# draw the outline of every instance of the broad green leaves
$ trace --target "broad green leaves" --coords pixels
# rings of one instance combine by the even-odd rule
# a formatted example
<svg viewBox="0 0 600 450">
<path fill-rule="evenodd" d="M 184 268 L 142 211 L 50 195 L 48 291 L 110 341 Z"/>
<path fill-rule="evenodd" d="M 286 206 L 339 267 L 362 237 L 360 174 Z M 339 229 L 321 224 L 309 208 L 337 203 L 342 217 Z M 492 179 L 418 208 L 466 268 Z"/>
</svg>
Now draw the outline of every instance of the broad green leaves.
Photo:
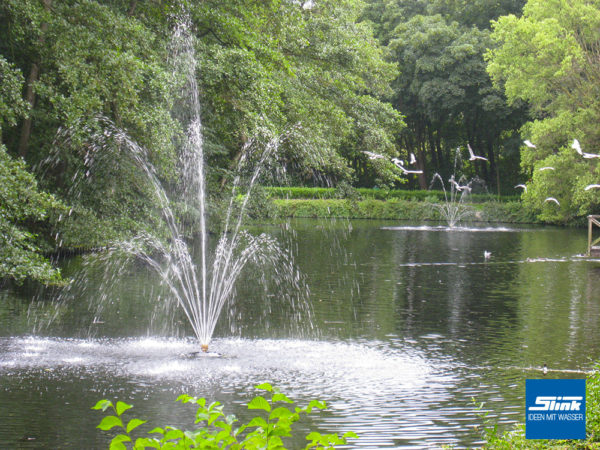
<svg viewBox="0 0 600 450">
<path fill-rule="evenodd" d="M 283 438 L 292 436 L 292 426 L 302 415 L 311 413 L 314 408 L 321 410 L 326 408 L 325 401 L 313 400 L 304 408 L 296 407 L 292 410 L 286 407 L 275 405 L 279 403 L 293 404 L 291 399 L 267 382 L 255 387 L 271 395 L 270 399 L 260 395 L 251 400 L 247 409 L 265 412 L 253 418 L 245 425 L 233 427 L 237 421 L 234 416 L 226 416 L 223 412 L 223 406 L 218 401 L 206 406 L 206 399 L 182 395 L 176 399 L 183 403 L 192 403 L 198 406 L 196 413 L 196 422 L 200 427 L 191 431 L 184 431 L 172 426 L 157 427 L 147 432 L 154 437 L 138 437 L 135 441 L 133 449 L 153 448 L 162 449 L 185 449 L 192 448 L 215 449 L 286 449 Z M 111 401 L 101 399 L 92 409 L 106 411 L 110 409 L 116 413 L 103 418 L 98 428 L 107 431 L 117 428 L 123 429 L 125 433 L 118 434 L 111 440 L 110 449 L 127 449 L 124 443 L 133 441 L 134 437 L 130 433 L 145 422 L 136 418 L 131 419 L 125 427 L 122 415 L 132 406 L 118 401 L 115 407 Z M 347 438 L 359 438 L 354 432 L 347 432 L 341 437 L 337 434 L 323 434 L 311 431 L 306 437 L 307 442 L 306 449 L 328 449 L 340 445 L 348 445 Z"/>
<path fill-rule="evenodd" d="M 265 398 L 261 396 L 256 396 L 248 405 L 248 409 L 260 409 L 264 410 L 268 412 L 271 411 L 271 407 L 269 403 L 265 400 Z"/>
</svg>

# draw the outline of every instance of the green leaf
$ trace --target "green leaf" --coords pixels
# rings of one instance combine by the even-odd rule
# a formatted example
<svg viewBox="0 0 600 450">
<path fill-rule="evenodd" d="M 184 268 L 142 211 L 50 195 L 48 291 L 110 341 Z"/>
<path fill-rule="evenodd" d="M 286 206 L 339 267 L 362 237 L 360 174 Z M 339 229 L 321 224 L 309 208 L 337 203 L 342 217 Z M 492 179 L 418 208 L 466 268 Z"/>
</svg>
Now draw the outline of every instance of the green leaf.
<svg viewBox="0 0 600 450">
<path fill-rule="evenodd" d="M 109 430 L 116 426 L 124 427 L 122 422 L 121 419 L 115 416 L 108 416 L 104 418 L 103 418 L 101 422 L 97 427 L 98 428 L 105 431 Z"/>
<path fill-rule="evenodd" d="M 220 405 L 221 405 L 220 402 L 216 401 L 214 402 L 213 402 L 209 405 L 208 410 L 211 411 L 216 408 Z"/>
<path fill-rule="evenodd" d="M 171 440 L 183 438 L 184 434 L 181 430 L 177 429 L 172 429 L 168 431 L 167 432 L 164 437 L 165 440 Z"/>
<path fill-rule="evenodd" d="M 354 432 L 350 431 L 343 434 L 343 438 L 358 438 L 358 435 Z"/>
<path fill-rule="evenodd" d="M 271 384 L 267 383 L 263 383 L 254 387 L 257 389 L 262 390 L 264 390 L 270 392 L 274 391 L 273 390 L 273 388 Z"/>
<path fill-rule="evenodd" d="M 109 450 L 127 450 L 127 447 L 121 442 L 113 442 L 115 441 L 111 442 L 109 446 Z"/>
<path fill-rule="evenodd" d="M 165 432 L 163 428 L 157 427 L 148 432 L 149 434 L 154 433 L 158 433 L 162 435 L 164 435 Z"/>
<path fill-rule="evenodd" d="M 277 393 L 273 395 L 272 400 L 273 404 L 275 402 L 282 401 L 288 403 L 292 403 L 294 402 L 285 395 L 281 393 Z"/>
<path fill-rule="evenodd" d="M 268 424 L 262 417 L 254 417 L 248 424 L 246 427 L 258 427 L 265 428 L 269 425 Z"/>
<path fill-rule="evenodd" d="M 196 418 L 195 423 L 200 423 L 198 422 L 204 421 L 209 419 L 209 414 L 203 410 L 199 409 L 196 414 Z"/>
<path fill-rule="evenodd" d="M 104 399 L 99 401 L 98 401 L 94 407 L 91 408 L 95 410 L 100 410 L 105 411 L 108 407 L 112 407 L 113 405 L 111 401 Z"/>
<path fill-rule="evenodd" d="M 147 421 L 134 418 L 129 421 L 126 428 L 127 433 L 129 433 L 136 428 L 141 425 L 147 422 Z"/>
<path fill-rule="evenodd" d="M 269 434 L 270 438 L 272 436 L 279 436 L 290 437 L 291 435 L 291 428 L 288 424 L 284 426 L 278 426 L 272 430 Z"/>
<path fill-rule="evenodd" d="M 176 400 L 178 402 L 187 403 L 191 401 L 193 401 L 194 398 L 186 394 L 182 394 L 178 396 Z"/>
<path fill-rule="evenodd" d="M 252 399 L 248 405 L 248 409 L 260 409 L 269 412 L 271 411 L 271 406 L 265 398 L 261 396 L 258 396 L 253 399 Z"/>
<path fill-rule="evenodd" d="M 116 411 L 118 416 L 120 416 L 126 411 L 132 407 L 133 406 L 120 401 L 118 401 L 116 405 Z"/>
<path fill-rule="evenodd" d="M 209 424 L 207 425 L 212 425 L 214 421 L 218 419 L 220 417 L 224 415 L 219 411 L 220 412 L 215 412 L 211 413 L 209 418 L 207 422 Z"/>
<path fill-rule="evenodd" d="M 161 446 L 160 442 L 155 439 L 151 438 L 138 438 L 135 442 L 135 449 L 145 449 L 148 447 L 160 449 L 162 447 Z"/>
<path fill-rule="evenodd" d="M 123 434 L 119 434 L 112 439 L 109 448 L 109 450 L 120 450 L 127 449 L 127 447 L 122 443 L 125 442 L 130 442 L 131 438 L 128 436 Z"/>
<path fill-rule="evenodd" d="M 274 436 L 269 439 L 268 444 L 268 449 L 286 450 L 285 449 L 285 448 L 282 441 L 280 437 L 276 436 Z"/>
<path fill-rule="evenodd" d="M 321 410 L 325 409 L 326 407 L 326 403 L 323 401 L 317 400 L 313 400 L 309 402 L 309 404 L 306 409 L 307 413 L 309 413 L 311 412 L 313 408 L 317 408 Z"/>
<path fill-rule="evenodd" d="M 130 442 L 131 440 L 132 439 L 128 436 L 124 434 L 118 434 L 112 439 L 111 444 L 121 442 Z"/>
<path fill-rule="evenodd" d="M 269 416 L 269 420 L 271 420 L 279 418 L 286 418 L 291 416 L 294 414 L 287 408 L 283 407 L 279 407 L 274 409 L 273 410 Z"/>
<path fill-rule="evenodd" d="M 315 432 L 310 432 L 306 437 L 307 440 L 314 441 L 318 441 L 320 440 L 322 436 L 321 433 Z"/>
</svg>

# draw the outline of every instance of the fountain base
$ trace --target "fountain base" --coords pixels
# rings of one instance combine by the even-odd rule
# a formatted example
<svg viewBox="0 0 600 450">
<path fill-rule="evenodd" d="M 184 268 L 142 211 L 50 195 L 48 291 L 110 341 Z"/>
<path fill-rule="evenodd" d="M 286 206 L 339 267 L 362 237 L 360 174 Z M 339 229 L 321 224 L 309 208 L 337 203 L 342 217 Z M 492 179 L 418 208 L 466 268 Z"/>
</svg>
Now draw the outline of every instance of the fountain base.
<svg viewBox="0 0 600 450">
<path fill-rule="evenodd" d="M 196 352 L 185 353 L 187 354 L 183 354 L 180 356 L 187 359 L 204 358 L 220 358 L 224 356 L 220 353 L 214 352 L 194 351 Z"/>
</svg>

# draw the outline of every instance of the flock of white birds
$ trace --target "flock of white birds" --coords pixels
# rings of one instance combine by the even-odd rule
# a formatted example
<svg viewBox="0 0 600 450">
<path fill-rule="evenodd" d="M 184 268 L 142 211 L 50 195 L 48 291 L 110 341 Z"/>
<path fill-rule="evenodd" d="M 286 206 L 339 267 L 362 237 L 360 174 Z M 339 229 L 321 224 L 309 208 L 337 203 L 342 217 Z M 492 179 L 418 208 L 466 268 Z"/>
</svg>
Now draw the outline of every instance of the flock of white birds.
<svg viewBox="0 0 600 450">
<path fill-rule="evenodd" d="M 405 162 L 398 158 L 391 158 L 390 161 L 405 174 L 422 174 L 423 170 L 410 170 L 405 167 Z M 600 154 L 588 153 L 582 151 L 579 141 L 575 138 L 571 147 L 580 155 L 586 159 L 600 158 Z M 476 155 L 470 145 L 467 142 L 467 148 L 469 152 L 469 161 L 481 160 L 488 161 L 488 159 L 482 156 Z M 388 160 L 388 157 L 383 155 L 367 151 L 363 151 L 371 160 L 380 159 Z M 590 184 L 583 189 L 587 191 L 600 188 L 600 184 Z M 548 197 L 544 200 L 560 206 L 560 202 L 555 197 Z M 410 153 L 409 165 L 415 165 L 417 161 L 414 154 Z M 536 148 L 535 144 L 528 140 L 524 140 L 524 144 L 530 148 Z M 546 166 L 538 169 L 539 171 L 556 170 L 554 167 Z M 519 184 L 514 187 L 517 188 L 522 189 L 527 193 L 527 186 L 524 184 Z M 460 191 L 462 187 L 457 184 L 456 187 Z"/>
<path fill-rule="evenodd" d="M 575 151 L 585 159 L 589 159 L 600 158 L 600 154 L 587 153 L 582 151 L 579 141 L 575 138 L 571 146 Z M 584 188 L 585 191 L 600 188 L 600 184 L 590 184 Z M 547 197 L 544 202 L 551 202 L 560 205 L 559 201 L 553 197 Z M 536 148 L 535 144 L 528 140 L 525 140 L 524 143 L 527 147 L 532 148 Z M 555 170 L 555 168 L 550 166 L 538 168 L 539 171 L 551 170 Z M 523 184 L 519 184 L 514 187 L 516 188 L 520 188 L 527 192 L 527 187 Z"/>
</svg>

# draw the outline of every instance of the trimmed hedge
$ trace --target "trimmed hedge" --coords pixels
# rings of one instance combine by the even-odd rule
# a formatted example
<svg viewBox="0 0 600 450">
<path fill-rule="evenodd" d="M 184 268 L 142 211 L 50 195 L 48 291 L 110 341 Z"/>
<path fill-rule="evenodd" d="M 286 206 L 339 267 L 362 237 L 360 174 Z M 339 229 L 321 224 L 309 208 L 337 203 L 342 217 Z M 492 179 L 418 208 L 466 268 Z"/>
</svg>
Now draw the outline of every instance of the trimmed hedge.
<svg viewBox="0 0 600 450">
<path fill-rule="evenodd" d="M 439 190 L 384 190 L 365 188 L 355 188 L 356 192 L 358 192 L 363 199 L 369 199 L 384 200 L 399 199 L 417 201 L 441 201 L 445 199 L 444 192 Z M 272 198 L 285 199 L 334 199 L 338 197 L 338 191 L 334 188 L 287 187 L 264 187 L 264 189 Z M 519 195 L 504 196 L 498 197 L 491 194 L 472 194 L 468 197 L 470 203 L 479 203 L 492 201 L 509 202 L 515 202 L 519 200 Z"/>
<path fill-rule="evenodd" d="M 440 215 L 439 210 L 430 202 L 422 202 L 393 199 L 386 201 L 367 199 L 359 201 L 354 201 L 343 199 L 272 199 L 277 215 L 281 217 L 310 218 L 336 218 L 408 220 L 445 220 Z M 489 202 L 472 205 L 466 205 L 474 210 L 471 220 L 480 221 L 520 223 L 533 223 L 537 222 L 534 216 L 522 208 L 520 202 Z"/>
</svg>

